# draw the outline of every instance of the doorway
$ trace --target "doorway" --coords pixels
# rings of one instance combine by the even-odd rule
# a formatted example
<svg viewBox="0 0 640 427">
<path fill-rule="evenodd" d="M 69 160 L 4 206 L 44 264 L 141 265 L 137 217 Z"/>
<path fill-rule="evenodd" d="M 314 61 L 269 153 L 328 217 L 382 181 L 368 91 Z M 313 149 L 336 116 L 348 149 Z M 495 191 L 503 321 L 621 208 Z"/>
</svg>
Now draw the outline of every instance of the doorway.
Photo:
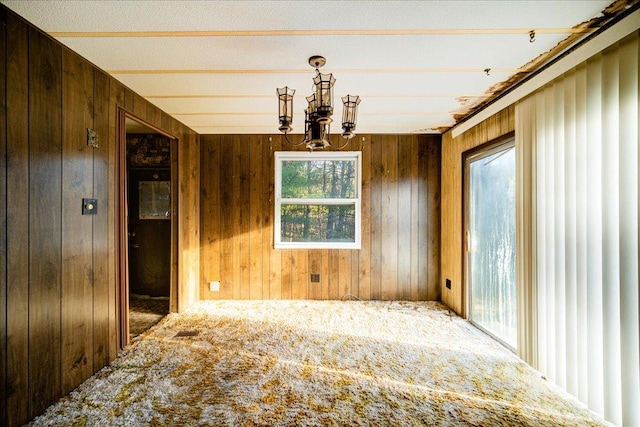
<svg viewBox="0 0 640 427">
<path fill-rule="evenodd" d="M 170 312 L 175 298 L 174 285 L 177 274 L 175 263 L 176 226 L 175 175 L 175 139 L 145 122 L 121 110 L 120 173 L 120 252 L 120 347 L 124 348 L 133 340 L 159 321 Z"/>
<path fill-rule="evenodd" d="M 471 152 L 465 155 L 465 268 L 467 307 L 467 316 L 471 322 L 496 338 L 508 347 L 515 351 L 517 347 L 516 253 L 516 161 L 514 140 L 510 139 Z"/>
</svg>

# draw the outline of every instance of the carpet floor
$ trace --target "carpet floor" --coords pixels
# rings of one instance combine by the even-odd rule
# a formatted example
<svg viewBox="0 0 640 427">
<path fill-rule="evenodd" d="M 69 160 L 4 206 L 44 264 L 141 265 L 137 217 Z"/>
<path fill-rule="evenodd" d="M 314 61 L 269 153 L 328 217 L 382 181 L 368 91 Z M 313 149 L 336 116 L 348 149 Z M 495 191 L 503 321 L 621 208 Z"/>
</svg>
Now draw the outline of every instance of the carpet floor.
<svg viewBox="0 0 640 427">
<path fill-rule="evenodd" d="M 169 313 L 169 297 L 153 297 L 137 295 L 132 294 L 129 299 L 129 321 L 130 339 L 134 338 L 146 331 L 161 320 L 165 316 Z"/>
<path fill-rule="evenodd" d="M 520 360 L 511 352 L 438 303 L 335 301 L 205 301 L 180 314 L 170 314 L 119 355 L 117 359 L 33 421 L 33 426 L 339 426 L 561 426 L 596 426 L 607 425 L 602 419 Z"/>
</svg>

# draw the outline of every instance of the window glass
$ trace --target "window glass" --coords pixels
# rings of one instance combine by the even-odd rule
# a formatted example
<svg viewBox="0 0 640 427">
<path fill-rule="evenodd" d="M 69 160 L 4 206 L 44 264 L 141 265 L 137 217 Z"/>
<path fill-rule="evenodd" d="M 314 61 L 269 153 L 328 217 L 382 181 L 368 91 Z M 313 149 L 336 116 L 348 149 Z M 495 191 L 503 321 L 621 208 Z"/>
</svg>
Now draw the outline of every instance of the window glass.
<svg viewBox="0 0 640 427">
<path fill-rule="evenodd" d="M 516 257 L 516 246 L 515 237 L 516 231 L 515 162 L 515 149 L 511 143 L 469 159 L 467 179 L 468 183 L 467 218 L 468 282 L 470 289 L 470 320 L 514 349 L 517 345 Z"/>
<path fill-rule="evenodd" d="M 275 244 L 276 248 L 360 248 L 360 220 L 361 152 L 314 152 L 310 153 L 290 152 L 277 152 L 275 156 L 276 162 Z"/>
</svg>

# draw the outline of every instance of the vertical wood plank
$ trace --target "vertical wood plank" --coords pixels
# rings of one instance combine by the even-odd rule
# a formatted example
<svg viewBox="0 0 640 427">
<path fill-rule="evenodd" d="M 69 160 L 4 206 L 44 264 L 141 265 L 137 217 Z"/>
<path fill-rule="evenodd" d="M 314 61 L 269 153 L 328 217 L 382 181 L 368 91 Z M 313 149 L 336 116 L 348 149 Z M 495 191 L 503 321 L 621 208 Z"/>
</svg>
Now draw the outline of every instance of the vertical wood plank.
<svg viewBox="0 0 640 427">
<path fill-rule="evenodd" d="M 132 103 L 132 112 L 138 117 L 145 119 L 147 116 L 147 106 L 148 104 L 144 98 L 131 90 L 130 95 L 127 91 L 127 100 Z M 129 97 L 132 99 L 129 101 Z"/>
<path fill-rule="evenodd" d="M 124 88 L 124 104 L 121 106 L 129 112 L 135 113 L 134 105 L 135 101 L 135 93 L 129 89 L 125 87 Z"/>
<path fill-rule="evenodd" d="M 177 123 L 178 129 L 171 134 L 179 137 L 177 147 L 172 146 L 172 154 L 177 149 L 178 165 L 177 171 L 178 175 L 178 215 L 177 245 L 173 245 L 173 250 L 178 252 L 178 310 L 182 312 L 188 308 L 200 298 L 200 276 L 199 243 L 200 213 L 199 209 L 200 199 L 200 181 L 199 164 L 200 160 L 199 143 L 199 137 L 192 131 Z"/>
<path fill-rule="evenodd" d="M 280 251 L 282 255 L 281 276 L 282 290 L 281 299 L 292 299 L 292 272 L 295 268 L 295 260 L 292 254 L 292 250 L 284 249 Z"/>
<path fill-rule="evenodd" d="M 109 197 L 109 166 L 110 157 L 109 134 L 109 100 L 110 92 L 109 77 L 101 71 L 96 70 L 94 76 L 94 122 L 93 127 L 99 138 L 99 147 L 93 149 L 93 196 L 98 200 L 99 212 L 93 219 L 93 254 L 93 285 L 94 289 L 93 310 L 93 332 L 94 336 L 93 365 L 93 372 L 97 371 L 109 363 L 109 344 L 110 308 L 109 291 L 114 284 L 110 283 L 109 274 L 110 265 L 109 238 L 109 207 L 112 203 Z"/>
<path fill-rule="evenodd" d="M 419 288 L 419 269 L 422 261 L 419 256 L 419 246 L 420 236 L 423 232 L 419 226 L 420 222 L 419 220 L 421 213 L 419 209 L 419 198 L 421 193 L 424 189 L 420 182 L 419 167 L 421 161 L 419 147 L 419 140 L 420 136 L 411 139 L 411 158 L 409 159 L 408 172 L 412 179 L 410 185 L 411 213 L 410 216 L 410 246 L 412 249 L 410 255 L 410 299 L 415 301 L 420 299 Z M 439 193 L 439 187 L 435 190 Z M 438 216 L 438 222 L 440 221 Z"/>
<path fill-rule="evenodd" d="M 328 291 L 327 298 L 331 300 L 336 300 L 340 298 L 340 280 L 339 282 L 340 264 L 339 251 L 336 249 L 329 249 L 328 252 L 328 256 L 327 283 Z"/>
<path fill-rule="evenodd" d="M 382 239 L 381 244 L 382 249 L 381 260 L 381 277 L 382 281 L 381 294 L 382 299 L 387 300 L 394 299 L 398 296 L 397 282 L 398 278 L 397 273 L 398 245 L 398 205 L 397 172 L 398 136 L 384 136 L 384 155 L 382 158 L 382 167 L 384 172 L 382 176 L 382 197 L 381 216 L 383 226 L 381 236 Z"/>
<path fill-rule="evenodd" d="M 230 137 L 232 142 L 231 151 L 232 155 L 231 162 L 226 166 L 231 168 L 231 180 L 227 181 L 233 191 L 230 195 L 229 214 L 232 220 L 232 227 L 230 233 L 225 236 L 232 241 L 232 252 L 231 277 L 233 299 L 242 299 L 241 288 L 241 281 L 242 279 L 241 266 L 240 241 L 242 237 L 241 234 L 240 194 L 241 190 L 240 171 L 240 164 L 239 166 L 240 156 L 239 137 L 235 135 Z"/>
<path fill-rule="evenodd" d="M 381 264 L 382 260 L 382 219 L 381 215 L 382 197 L 382 177 L 383 173 L 382 154 L 382 137 L 378 135 L 371 137 L 371 188 L 370 193 L 371 197 L 370 210 L 370 246 L 371 254 L 370 258 L 371 262 L 371 299 L 378 300 L 382 298 Z"/>
<path fill-rule="evenodd" d="M 329 300 L 329 285 L 330 281 L 329 264 L 329 257 L 330 250 L 325 249 L 321 251 L 321 265 L 320 269 L 321 279 L 320 283 L 321 295 L 321 300 Z"/>
<path fill-rule="evenodd" d="M 309 281 L 308 266 L 308 254 L 309 250 L 305 249 L 298 249 L 294 250 L 291 250 L 292 265 L 292 269 L 291 273 L 292 277 L 291 294 L 291 299 L 307 299 L 308 295 L 307 293 Z"/>
<path fill-rule="evenodd" d="M 350 272 L 351 276 L 350 281 L 350 293 L 355 296 L 361 299 L 360 295 L 359 282 L 359 266 L 360 268 L 359 259 L 360 251 L 356 250 L 351 250 L 351 259 Z"/>
<path fill-rule="evenodd" d="M 371 267 L 370 263 L 371 257 L 371 157 L 371 135 L 357 137 L 360 141 L 360 148 L 362 152 L 362 168 L 361 223 L 361 249 L 359 252 L 358 292 L 359 297 L 367 300 L 371 298 Z"/>
<path fill-rule="evenodd" d="M 250 175 L 249 171 L 250 163 L 250 156 L 249 151 L 251 147 L 249 138 L 241 138 L 237 135 L 234 139 L 234 145 L 238 150 L 235 163 L 237 166 L 237 179 L 239 186 L 236 201 L 236 209 L 232 212 L 237 218 L 237 230 L 235 235 L 238 246 L 238 258 L 240 273 L 238 281 L 235 286 L 239 286 L 239 299 L 250 299 L 250 243 L 251 239 L 250 234 Z"/>
<path fill-rule="evenodd" d="M 230 136 L 220 136 L 221 150 L 220 179 L 219 183 L 221 202 L 221 229 L 223 238 L 222 243 L 221 272 L 221 285 L 220 298 L 225 299 L 238 298 L 237 292 L 234 292 L 235 285 L 233 272 L 234 268 L 233 262 L 234 256 L 234 218 L 233 211 L 234 207 L 232 194 L 235 190 L 231 184 L 234 179 L 233 170 L 233 142 Z"/>
<path fill-rule="evenodd" d="M 156 127 L 161 128 L 162 124 L 162 119 L 159 108 L 145 100 L 146 106 L 146 121 Z"/>
<path fill-rule="evenodd" d="M 92 216 L 81 214 L 82 198 L 93 194 L 93 155 L 92 148 L 86 145 L 86 128 L 93 128 L 93 68 L 87 61 L 67 49 L 63 49 L 62 101 L 65 106 L 63 113 L 62 164 L 62 181 L 65 185 L 62 192 L 62 346 L 63 395 L 70 392 L 93 372 L 93 300 Z"/>
<path fill-rule="evenodd" d="M 7 308 L 9 302 L 7 298 L 8 293 L 7 270 L 8 259 L 7 238 L 0 238 L 0 388 L 0 418 L 5 424 L 7 419 L 7 402 L 8 398 L 7 375 L 7 353 L 8 343 Z M 0 199 L 6 203 L 7 199 L 7 131 L 6 127 L 7 103 L 6 84 L 7 80 L 6 71 L 6 53 L 6 35 L 7 23 L 5 10 L 0 8 Z M 7 236 L 7 210 L 4 205 L 0 210 L 0 236 Z"/>
<path fill-rule="evenodd" d="M 412 254 L 416 251 L 416 247 L 412 243 L 412 231 L 418 231 L 411 229 L 412 221 L 411 215 L 412 213 L 411 187 L 416 177 L 411 175 L 411 168 L 412 158 L 417 155 L 411 150 L 413 149 L 412 142 L 416 137 L 412 135 L 402 135 L 398 137 L 397 196 L 398 227 L 397 280 L 397 293 L 394 299 L 405 300 L 411 300 L 411 260 Z"/>
<path fill-rule="evenodd" d="M 202 227 L 201 232 L 202 290 L 203 298 L 218 299 L 221 292 L 210 292 L 208 284 L 211 281 L 219 281 L 221 276 L 221 223 L 220 219 L 223 214 L 220 199 L 220 138 L 211 134 L 201 139 L 201 172 L 206 178 L 202 181 L 201 210 L 201 221 Z"/>
<path fill-rule="evenodd" d="M 30 418 L 40 413 L 61 395 L 61 346 L 60 327 L 61 293 L 61 214 L 62 210 L 61 191 L 61 111 L 62 107 L 61 90 L 61 46 L 31 27 L 29 33 L 29 157 L 30 164 L 29 211 L 29 263 L 30 267 L 29 300 L 29 348 Z"/>
<path fill-rule="evenodd" d="M 272 145 L 273 137 L 269 136 L 263 136 L 262 141 L 261 160 L 262 158 L 262 177 L 261 181 L 262 187 L 262 249 L 263 269 L 262 276 L 263 280 L 262 287 L 262 299 L 271 299 L 270 287 L 271 277 L 271 265 L 270 261 L 273 248 L 273 202 L 272 165 L 273 154 Z"/>
<path fill-rule="evenodd" d="M 28 26 L 12 14 L 8 14 L 6 31 L 6 78 L 8 83 L 6 87 L 6 144 L 6 254 L 6 322 L 6 363 L 2 369 L 6 369 L 6 391 L 7 425 L 21 425 L 27 422 L 29 418 L 29 318 L 29 142 L 28 119 L 29 115 L 28 60 Z"/>
<path fill-rule="evenodd" d="M 341 299 L 351 292 L 351 250 L 341 249 L 337 250 L 338 262 L 338 276 L 337 280 L 338 282 L 337 299 Z"/>
<path fill-rule="evenodd" d="M 172 128 L 172 124 L 174 120 L 171 116 L 163 111 L 161 111 L 161 128 L 166 131 L 168 132 Z M 179 136 L 174 134 L 173 136 L 177 137 Z"/>
<path fill-rule="evenodd" d="M 283 258 L 282 254 L 284 251 L 274 249 L 274 236 L 273 223 L 276 219 L 272 219 L 271 224 L 270 255 L 269 294 L 271 299 L 283 299 L 283 285 L 282 262 Z M 274 218 L 275 200 L 275 166 L 274 153 L 282 150 L 282 134 L 276 136 L 272 136 L 271 141 L 272 146 L 268 169 L 269 173 L 270 197 L 271 201 L 268 207 L 272 213 L 272 218 Z"/>
<path fill-rule="evenodd" d="M 425 230 L 420 234 L 426 238 L 427 254 L 426 252 L 427 274 L 426 280 L 427 288 L 426 295 L 422 295 L 424 299 L 431 300 L 440 300 L 441 291 L 440 264 L 440 220 L 441 216 L 440 203 L 440 192 L 441 172 L 440 168 L 441 148 L 441 143 L 439 137 L 429 136 L 424 136 L 427 145 L 425 149 L 426 153 L 426 176 L 422 175 L 418 181 L 426 183 L 426 190 L 423 194 L 427 196 L 427 204 L 423 207 L 426 217 Z"/>
<path fill-rule="evenodd" d="M 249 234 L 250 238 L 249 247 L 249 299 L 263 299 L 263 226 L 263 217 L 262 213 L 263 203 L 262 199 L 264 195 L 262 187 L 263 170 L 262 147 L 262 138 L 257 135 L 251 135 L 249 139 L 248 150 L 249 148 L 249 169 L 248 173 L 249 185 L 249 218 Z"/>
<path fill-rule="evenodd" d="M 109 202 L 106 207 L 108 219 L 108 231 L 109 275 L 108 279 L 109 283 L 108 293 L 109 305 L 109 361 L 113 361 L 117 355 L 118 349 L 120 308 L 119 302 L 119 250 L 117 236 L 119 227 L 116 213 L 120 210 L 119 199 L 120 190 L 118 181 L 117 154 L 117 144 L 119 140 L 118 131 L 118 107 L 124 105 L 125 99 L 125 87 L 113 78 L 109 78 L 109 105 L 108 109 L 109 119 L 108 144 L 108 168 L 109 180 L 108 184 Z"/>
<path fill-rule="evenodd" d="M 426 193 L 429 191 L 429 186 L 426 181 L 428 179 L 430 163 L 429 159 L 430 154 L 429 143 L 423 136 L 419 143 L 419 156 L 420 160 L 419 167 L 419 174 L 423 179 L 419 180 L 418 201 L 418 211 L 427 213 L 419 219 L 419 229 L 425 231 L 418 236 L 418 244 L 417 249 L 419 261 L 418 268 L 418 281 L 419 285 L 418 292 L 418 298 L 422 300 L 426 300 L 429 293 L 429 279 L 428 274 L 431 266 L 429 258 L 428 240 L 434 238 L 429 234 L 428 225 L 429 216 L 427 212 L 429 205 L 430 195 Z"/>
</svg>

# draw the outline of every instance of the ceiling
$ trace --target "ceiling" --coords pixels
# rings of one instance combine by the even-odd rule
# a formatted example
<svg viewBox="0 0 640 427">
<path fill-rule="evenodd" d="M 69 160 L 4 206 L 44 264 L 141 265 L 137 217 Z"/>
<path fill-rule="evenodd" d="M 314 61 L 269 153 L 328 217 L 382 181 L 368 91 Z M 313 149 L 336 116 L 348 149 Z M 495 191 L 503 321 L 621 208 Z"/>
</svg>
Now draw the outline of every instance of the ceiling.
<svg viewBox="0 0 640 427">
<path fill-rule="evenodd" d="M 84 57 L 169 114 L 201 134 L 261 134 L 278 132 L 276 87 L 295 87 L 293 133 L 303 132 L 304 97 L 310 95 L 314 70 L 307 63 L 311 55 L 324 55 L 328 62 L 321 72 L 335 74 L 334 128 L 339 127 L 342 109 L 339 97 L 348 94 L 361 96 L 357 133 L 440 133 L 509 86 L 539 67 L 544 59 L 558 53 L 562 39 L 583 37 L 598 27 L 598 19 L 612 0 L 562 1 L 474 1 L 125 1 L 0 0 L 0 2 Z M 583 23 L 596 18 L 587 28 Z M 533 42 L 529 33 L 535 31 Z"/>
</svg>

